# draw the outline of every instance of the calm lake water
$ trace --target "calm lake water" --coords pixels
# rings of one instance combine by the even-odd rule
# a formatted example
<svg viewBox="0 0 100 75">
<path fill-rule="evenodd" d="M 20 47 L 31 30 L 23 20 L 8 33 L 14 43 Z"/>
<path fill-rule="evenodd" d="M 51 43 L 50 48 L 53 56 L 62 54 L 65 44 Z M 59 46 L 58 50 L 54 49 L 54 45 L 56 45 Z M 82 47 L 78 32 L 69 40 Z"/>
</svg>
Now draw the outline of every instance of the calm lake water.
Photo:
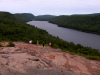
<svg viewBox="0 0 100 75">
<path fill-rule="evenodd" d="M 36 27 L 46 30 L 48 33 L 54 35 L 52 36 L 57 36 L 62 39 L 69 42 L 74 42 L 76 44 L 80 44 L 87 47 L 91 47 L 97 49 L 99 49 L 100 52 L 100 35 L 93 34 L 89 33 L 81 32 L 76 30 L 60 27 L 59 27 L 55 24 L 50 23 L 47 21 L 29 21 L 31 22 L 27 22 L 27 24 L 34 25 Z"/>
</svg>

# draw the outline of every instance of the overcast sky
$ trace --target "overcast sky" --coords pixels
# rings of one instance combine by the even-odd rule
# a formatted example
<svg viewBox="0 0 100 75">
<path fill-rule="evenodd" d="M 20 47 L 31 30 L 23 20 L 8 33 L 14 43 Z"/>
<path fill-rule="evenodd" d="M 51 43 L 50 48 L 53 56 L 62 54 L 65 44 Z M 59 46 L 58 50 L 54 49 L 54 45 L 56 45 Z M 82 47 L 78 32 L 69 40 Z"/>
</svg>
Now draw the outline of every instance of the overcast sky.
<svg viewBox="0 0 100 75">
<path fill-rule="evenodd" d="M 65 15 L 80 14 L 87 14 L 96 13 L 100 13 L 100 0 L 0 0 L 0 11 L 7 11 L 11 13 L 31 13 L 36 16 L 37 15 L 43 15 L 47 14 L 56 15 Z"/>
</svg>

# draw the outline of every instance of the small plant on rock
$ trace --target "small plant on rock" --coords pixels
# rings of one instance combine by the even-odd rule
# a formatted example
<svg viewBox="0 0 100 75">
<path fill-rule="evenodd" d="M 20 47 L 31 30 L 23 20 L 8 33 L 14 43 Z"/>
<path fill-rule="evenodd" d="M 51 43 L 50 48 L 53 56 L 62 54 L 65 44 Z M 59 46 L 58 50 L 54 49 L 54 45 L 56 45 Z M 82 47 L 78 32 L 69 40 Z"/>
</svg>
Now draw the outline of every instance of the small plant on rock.
<svg viewBox="0 0 100 75">
<path fill-rule="evenodd" d="M 7 46 L 8 47 L 15 47 L 15 45 L 11 42 L 9 42 Z"/>
<path fill-rule="evenodd" d="M 59 45 L 55 44 L 54 43 L 53 48 L 59 48 Z"/>
<path fill-rule="evenodd" d="M 1 45 L 0 43 L 0 47 L 4 47 Z"/>
</svg>

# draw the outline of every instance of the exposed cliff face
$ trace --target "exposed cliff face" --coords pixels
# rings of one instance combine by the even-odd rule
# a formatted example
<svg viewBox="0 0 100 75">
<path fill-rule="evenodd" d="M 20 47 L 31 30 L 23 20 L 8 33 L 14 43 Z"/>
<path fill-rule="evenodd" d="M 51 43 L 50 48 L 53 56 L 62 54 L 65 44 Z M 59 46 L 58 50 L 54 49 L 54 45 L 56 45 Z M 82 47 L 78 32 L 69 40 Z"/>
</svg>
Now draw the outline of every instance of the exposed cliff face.
<svg viewBox="0 0 100 75">
<path fill-rule="evenodd" d="M 61 52 L 60 49 L 55 49 L 48 47 L 36 46 L 37 45 L 28 44 L 20 42 L 14 42 L 15 46 L 16 47 L 4 47 L 0 48 L 0 75 L 99 75 L 100 73 L 100 61 L 96 61 L 87 59 L 81 56 L 73 55 L 69 53 Z M 3 45 L 8 44 L 5 42 L 3 43 L 1 44 Z"/>
</svg>

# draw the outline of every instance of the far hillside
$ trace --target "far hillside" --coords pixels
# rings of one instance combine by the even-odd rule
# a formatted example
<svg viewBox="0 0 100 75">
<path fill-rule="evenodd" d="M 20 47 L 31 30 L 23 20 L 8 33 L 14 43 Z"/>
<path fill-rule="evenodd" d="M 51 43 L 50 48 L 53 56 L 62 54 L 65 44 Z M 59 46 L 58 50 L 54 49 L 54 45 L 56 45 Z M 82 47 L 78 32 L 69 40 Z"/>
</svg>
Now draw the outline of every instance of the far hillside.
<svg viewBox="0 0 100 75">
<path fill-rule="evenodd" d="M 37 18 L 35 19 L 47 18 L 53 18 L 57 16 L 51 15 L 40 15 L 35 17 Z"/>
<path fill-rule="evenodd" d="M 98 13 L 99 14 L 94 14 L 80 15 L 73 15 L 69 16 L 67 15 L 63 15 L 52 18 L 48 18 L 44 19 L 45 18 L 38 19 L 41 20 L 46 20 L 52 23 L 54 23 L 58 25 L 59 26 L 63 27 L 70 28 L 78 30 L 85 32 L 93 33 L 98 34 L 100 34 L 100 14 Z"/>
<path fill-rule="evenodd" d="M 25 22 L 31 21 L 35 19 L 35 16 L 33 14 L 29 13 L 17 13 L 13 15 L 19 20 Z"/>
</svg>

